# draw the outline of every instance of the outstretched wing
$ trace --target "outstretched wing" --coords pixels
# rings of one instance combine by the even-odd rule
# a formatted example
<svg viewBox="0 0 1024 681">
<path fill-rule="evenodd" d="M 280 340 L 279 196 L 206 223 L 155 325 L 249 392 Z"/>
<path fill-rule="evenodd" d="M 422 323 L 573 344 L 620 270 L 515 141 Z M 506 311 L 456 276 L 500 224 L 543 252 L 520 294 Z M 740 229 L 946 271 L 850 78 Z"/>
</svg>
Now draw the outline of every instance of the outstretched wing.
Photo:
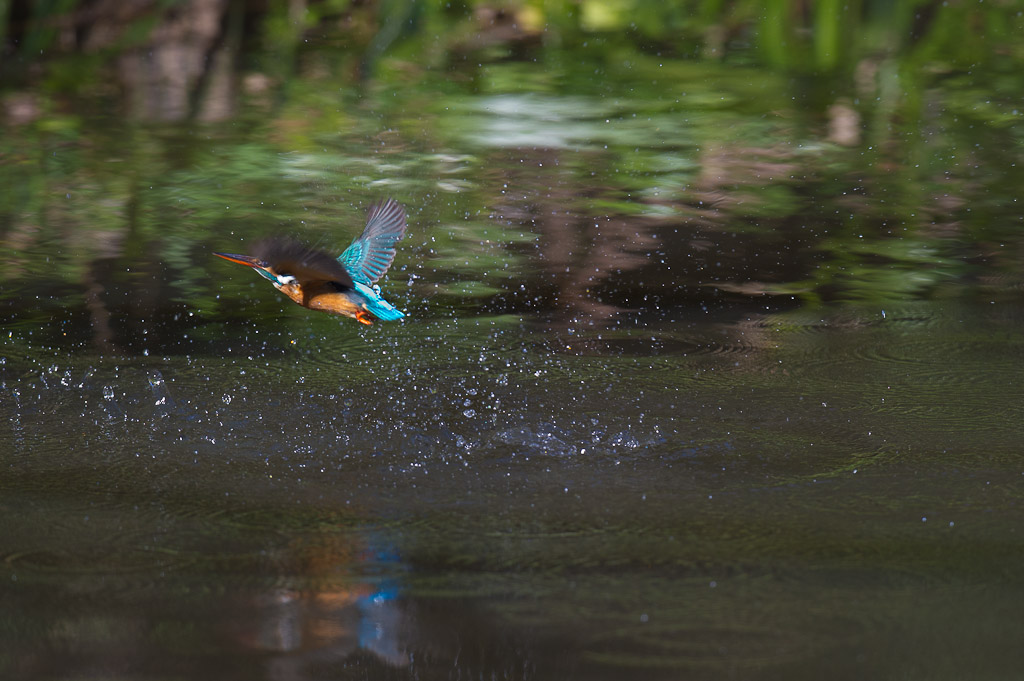
<svg viewBox="0 0 1024 681">
<path fill-rule="evenodd" d="M 285 238 L 270 238 L 255 245 L 254 256 L 265 263 L 275 275 L 289 275 L 295 277 L 299 284 L 305 287 L 316 283 L 328 281 L 337 283 L 346 288 L 353 288 L 354 284 L 353 279 L 339 261 L 328 254 L 309 247 L 297 241 Z"/>
<path fill-rule="evenodd" d="M 406 230 L 406 217 L 404 209 L 398 202 L 389 198 L 381 203 L 373 205 L 368 212 L 367 223 L 363 233 L 339 256 L 338 260 L 356 282 L 371 285 L 378 281 L 392 264 L 396 253 L 394 244 L 402 238 Z"/>
</svg>

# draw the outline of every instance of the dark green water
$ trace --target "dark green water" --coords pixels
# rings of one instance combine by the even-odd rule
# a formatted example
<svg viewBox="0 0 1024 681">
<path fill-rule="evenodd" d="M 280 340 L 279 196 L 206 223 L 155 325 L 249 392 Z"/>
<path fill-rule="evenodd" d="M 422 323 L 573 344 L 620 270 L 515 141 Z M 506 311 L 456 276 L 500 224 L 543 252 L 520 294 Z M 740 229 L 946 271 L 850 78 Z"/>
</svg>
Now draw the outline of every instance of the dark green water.
<svg viewBox="0 0 1024 681">
<path fill-rule="evenodd" d="M 906 676 L 1011 678 L 1020 662 L 1017 617 L 1024 593 L 1016 566 L 1021 553 L 1020 360 L 1024 345 L 1019 319 L 955 305 L 927 303 L 878 316 L 765 314 L 738 319 L 679 321 L 644 313 L 643 331 L 586 334 L 563 345 L 547 327 L 480 315 L 461 321 L 426 317 L 364 330 L 351 323 L 310 335 L 318 320 L 288 309 L 291 332 L 239 328 L 233 354 L 102 358 L 48 352 L 30 356 L 9 341 L 4 367 L 5 461 L 4 665 L 11 676 L 49 679 L 71 670 L 115 678 L 446 676 L 530 678 L 786 678 Z"/>
<path fill-rule="evenodd" d="M 375 79 L 354 84 L 327 44 L 307 48 L 287 83 L 243 79 L 230 97 L 195 103 L 193 115 L 164 121 L 100 86 L 71 98 L 29 88 L 42 113 L 26 122 L 9 115 L 0 146 L 0 324 L 0 603 L 0 676 L 14 679 L 1011 679 L 1020 674 L 1024 543 L 1024 341 L 1021 72 L 1010 57 L 972 72 L 947 65 L 898 80 L 890 62 L 876 63 L 878 90 L 849 100 L 835 81 L 799 78 L 736 56 L 731 62 L 672 59 L 615 45 L 537 48 L 530 58 L 480 57 L 436 68 L 403 54 L 382 61 Z M 360 229 L 365 206 L 385 195 L 407 205 L 410 228 L 383 291 L 408 317 L 370 327 L 300 309 L 251 272 L 212 257 L 270 234 L 289 233 L 338 253 Z"/>
</svg>

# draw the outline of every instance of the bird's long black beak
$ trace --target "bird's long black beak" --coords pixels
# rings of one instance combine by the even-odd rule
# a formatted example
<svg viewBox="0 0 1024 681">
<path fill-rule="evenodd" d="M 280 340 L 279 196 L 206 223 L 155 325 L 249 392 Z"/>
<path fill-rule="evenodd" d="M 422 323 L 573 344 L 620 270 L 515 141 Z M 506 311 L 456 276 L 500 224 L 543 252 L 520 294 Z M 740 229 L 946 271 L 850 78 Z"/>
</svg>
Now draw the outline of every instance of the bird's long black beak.
<svg viewBox="0 0 1024 681">
<path fill-rule="evenodd" d="M 252 256 L 236 254 L 215 252 L 214 255 L 233 262 L 256 268 L 265 268 L 269 265 L 261 260 Z"/>
</svg>

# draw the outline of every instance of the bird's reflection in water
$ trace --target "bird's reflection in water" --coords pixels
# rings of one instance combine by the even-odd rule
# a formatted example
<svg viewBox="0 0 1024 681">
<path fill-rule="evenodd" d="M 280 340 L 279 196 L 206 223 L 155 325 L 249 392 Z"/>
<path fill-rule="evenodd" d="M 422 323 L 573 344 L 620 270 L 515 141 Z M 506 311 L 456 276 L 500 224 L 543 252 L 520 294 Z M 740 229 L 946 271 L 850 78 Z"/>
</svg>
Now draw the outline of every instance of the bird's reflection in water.
<svg viewBox="0 0 1024 681">
<path fill-rule="evenodd" d="M 370 547 L 364 552 L 360 547 L 323 539 L 289 547 L 296 552 L 285 559 L 305 572 L 290 579 L 296 586 L 278 586 L 244 599 L 231 616 L 232 639 L 243 649 L 268 653 L 268 678 L 280 681 L 316 678 L 325 667 L 344 664 L 359 652 L 367 653 L 380 662 L 397 668 L 409 665 L 409 639 L 413 624 L 401 607 L 401 587 L 396 580 L 365 580 L 345 577 L 372 565 L 374 573 L 390 567 L 400 569 L 395 554 Z"/>
</svg>

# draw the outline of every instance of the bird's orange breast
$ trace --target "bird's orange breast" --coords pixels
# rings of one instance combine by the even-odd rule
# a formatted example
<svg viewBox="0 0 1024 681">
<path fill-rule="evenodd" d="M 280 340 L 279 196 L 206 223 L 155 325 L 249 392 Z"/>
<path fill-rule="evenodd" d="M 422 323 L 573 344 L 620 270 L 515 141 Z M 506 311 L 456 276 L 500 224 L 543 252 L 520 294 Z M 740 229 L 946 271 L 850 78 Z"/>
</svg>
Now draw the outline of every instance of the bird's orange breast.
<svg viewBox="0 0 1024 681">
<path fill-rule="evenodd" d="M 324 285 L 304 287 L 298 284 L 291 284 L 279 287 L 282 292 L 298 304 L 310 309 L 356 318 L 361 309 L 345 293 L 337 291 L 333 285 L 326 283 Z"/>
<path fill-rule="evenodd" d="M 307 306 L 311 309 L 352 317 L 356 317 L 361 308 L 354 304 L 349 297 L 342 293 L 336 292 L 330 292 L 313 296 L 309 300 Z"/>
</svg>

